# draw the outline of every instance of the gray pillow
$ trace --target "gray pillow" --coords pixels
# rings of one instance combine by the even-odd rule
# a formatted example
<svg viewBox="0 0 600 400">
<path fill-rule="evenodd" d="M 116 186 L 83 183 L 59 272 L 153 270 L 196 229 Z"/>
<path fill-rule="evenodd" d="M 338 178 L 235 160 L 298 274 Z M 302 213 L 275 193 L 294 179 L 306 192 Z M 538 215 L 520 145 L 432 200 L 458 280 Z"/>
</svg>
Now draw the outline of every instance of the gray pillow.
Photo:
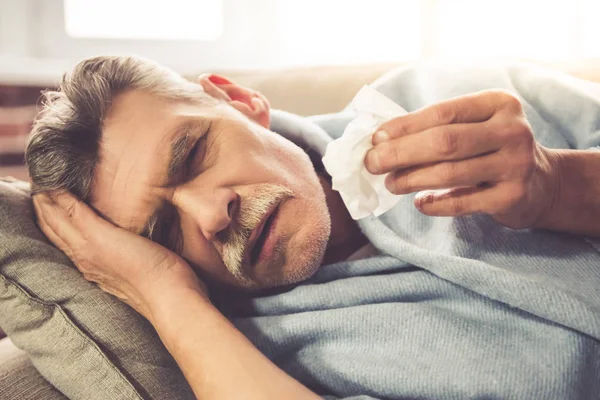
<svg viewBox="0 0 600 400">
<path fill-rule="evenodd" d="M 51 385 L 43 378 L 32 364 L 26 353 L 21 350 L 16 348 L 9 338 L 5 338 L 0 341 L 0 398 L 4 400 L 67 400 L 67 398 Z"/>
<path fill-rule="evenodd" d="M 49 243 L 34 222 L 32 204 L 26 183 L 0 177 L 0 326 L 17 346 L 25 351 L 41 374 L 61 392 L 71 399 L 195 399 L 182 373 L 147 320 L 119 300 L 103 292 L 95 285 L 86 281 L 64 254 Z"/>
</svg>

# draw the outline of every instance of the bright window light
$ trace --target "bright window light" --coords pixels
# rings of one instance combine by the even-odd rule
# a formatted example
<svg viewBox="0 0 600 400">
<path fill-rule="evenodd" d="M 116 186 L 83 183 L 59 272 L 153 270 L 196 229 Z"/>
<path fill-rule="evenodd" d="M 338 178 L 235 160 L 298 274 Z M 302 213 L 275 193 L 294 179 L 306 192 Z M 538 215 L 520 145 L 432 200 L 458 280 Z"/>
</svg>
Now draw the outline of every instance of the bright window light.
<svg viewBox="0 0 600 400">
<path fill-rule="evenodd" d="M 64 0 L 65 28 L 68 35 L 77 38 L 130 39 L 175 40 L 216 40 L 221 36 L 223 28 L 222 0 L 116 0 Z"/>
<path fill-rule="evenodd" d="M 360 1 L 338 0 L 288 0 L 274 2 L 277 8 L 278 38 L 281 44 L 281 61 L 287 65 L 346 64 L 377 62 L 392 62 L 416 59 L 421 55 L 421 13 L 420 0 L 378 0 Z"/>
<path fill-rule="evenodd" d="M 437 20 L 438 26 L 438 55 L 447 58 L 494 58 L 517 57 L 545 59 L 565 59 L 572 56 L 574 38 L 577 33 L 576 16 L 577 9 L 572 0 L 511 0 L 493 1 L 471 0 L 438 0 L 439 12 Z M 598 0 L 592 0 L 595 4 Z"/>
<path fill-rule="evenodd" d="M 600 58 L 600 24 L 597 19 L 600 15 L 600 2 L 597 0 L 585 0 L 583 7 L 583 41 L 584 39 L 583 48 L 584 57 L 593 58 Z"/>
</svg>

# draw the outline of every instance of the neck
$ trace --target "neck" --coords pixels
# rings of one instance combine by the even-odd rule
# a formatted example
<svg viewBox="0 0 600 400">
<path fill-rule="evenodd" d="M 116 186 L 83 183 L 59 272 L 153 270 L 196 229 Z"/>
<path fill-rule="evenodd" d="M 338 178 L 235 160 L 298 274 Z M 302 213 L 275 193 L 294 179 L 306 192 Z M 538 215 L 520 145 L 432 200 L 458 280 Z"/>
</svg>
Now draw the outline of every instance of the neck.
<svg viewBox="0 0 600 400">
<path fill-rule="evenodd" d="M 368 239 L 363 235 L 357 223 L 352 219 L 343 202 L 338 192 L 333 190 L 331 186 L 331 180 L 326 174 L 320 173 L 319 178 L 325 194 L 331 220 L 331 232 L 329 242 L 323 260 L 323 264 L 328 264 L 343 261 L 360 248 L 368 243 Z"/>
</svg>

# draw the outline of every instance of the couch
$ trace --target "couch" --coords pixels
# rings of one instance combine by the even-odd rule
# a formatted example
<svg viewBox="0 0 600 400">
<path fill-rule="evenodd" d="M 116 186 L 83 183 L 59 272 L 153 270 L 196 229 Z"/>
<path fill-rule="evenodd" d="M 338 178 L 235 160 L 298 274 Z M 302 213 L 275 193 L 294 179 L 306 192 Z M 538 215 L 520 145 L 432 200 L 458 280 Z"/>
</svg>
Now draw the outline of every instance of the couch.
<svg viewBox="0 0 600 400">
<path fill-rule="evenodd" d="M 301 115 L 309 115 L 336 112 L 343 108 L 362 85 L 367 84 L 396 66 L 388 64 L 366 66 L 322 67 L 292 69 L 275 71 L 221 71 L 242 85 L 248 86 L 264 93 L 271 103 L 272 107 L 286 110 Z M 0 399 L 66 399 L 61 393 L 55 389 L 38 373 L 25 353 L 13 345 L 8 337 L 0 341 Z M 600 68 L 583 65 L 554 64 L 550 65 L 580 78 L 600 82 Z M 24 166 L 17 170 L 17 175 L 21 178 L 25 178 Z"/>
</svg>

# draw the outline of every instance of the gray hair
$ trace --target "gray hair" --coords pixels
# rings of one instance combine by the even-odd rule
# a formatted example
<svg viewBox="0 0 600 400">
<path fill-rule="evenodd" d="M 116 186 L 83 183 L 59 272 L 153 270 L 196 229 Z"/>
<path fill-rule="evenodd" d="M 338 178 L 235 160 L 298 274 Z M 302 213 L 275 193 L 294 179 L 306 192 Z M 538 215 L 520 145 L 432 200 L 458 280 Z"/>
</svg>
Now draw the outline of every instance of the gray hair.
<svg viewBox="0 0 600 400">
<path fill-rule="evenodd" d="M 83 201 L 89 200 L 95 167 L 99 159 L 99 148 L 103 123 L 110 109 L 112 99 L 121 92 L 130 89 L 142 90 L 171 99 L 178 100 L 200 101 L 210 98 L 203 91 L 202 87 L 186 80 L 180 75 L 151 61 L 131 56 L 99 56 L 86 59 L 78 63 L 70 73 L 64 75 L 58 89 L 44 92 L 42 100 L 42 108 L 35 120 L 26 149 L 25 157 L 30 176 L 32 194 L 50 190 L 65 189 L 70 191 Z"/>
</svg>

